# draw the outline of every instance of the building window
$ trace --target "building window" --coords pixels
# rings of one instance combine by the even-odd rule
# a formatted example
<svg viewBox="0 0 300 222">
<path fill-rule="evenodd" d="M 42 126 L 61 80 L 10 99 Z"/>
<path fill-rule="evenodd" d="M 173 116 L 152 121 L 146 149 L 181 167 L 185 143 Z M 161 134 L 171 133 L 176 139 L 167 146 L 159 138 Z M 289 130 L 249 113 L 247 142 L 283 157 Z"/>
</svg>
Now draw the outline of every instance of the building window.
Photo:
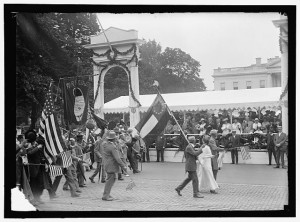
<svg viewBox="0 0 300 222">
<path fill-rule="evenodd" d="M 260 80 L 260 88 L 265 88 L 266 87 L 265 84 L 265 80 Z"/>
<path fill-rule="evenodd" d="M 233 82 L 233 88 L 234 90 L 238 90 L 238 82 Z"/>
<path fill-rule="evenodd" d="M 246 87 L 247 89 L 251 89 L 252 87 L 252 82 L 250 81 L 246 81 Z"/>
<path fill-rule="evenodd" d="M 221 87 L 221 90 L 225 90 L 225 82 L 223 82 L 219 85 L 221 85 L 220 89 Z"/>
</svg>

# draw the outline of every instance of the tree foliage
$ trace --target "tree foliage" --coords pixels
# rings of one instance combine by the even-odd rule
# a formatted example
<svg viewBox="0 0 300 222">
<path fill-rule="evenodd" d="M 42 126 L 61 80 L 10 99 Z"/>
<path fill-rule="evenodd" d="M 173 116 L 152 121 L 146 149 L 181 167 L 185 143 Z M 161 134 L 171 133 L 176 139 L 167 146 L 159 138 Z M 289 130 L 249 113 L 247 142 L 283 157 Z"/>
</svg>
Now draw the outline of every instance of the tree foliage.
<svg viewBox="0 0 300 222">
<path fill-rule="evenodd" d="M 88 44 L 90 35 L 96 34 L 99 30 L 95 14 L 85 13 L 21 13 L 17 14 L 16 37 L 16 96 L 17 94 L 16 103 L 17 108 L 26 109 L 31 116 L 33 128 L 37 118 L 37 114 L 41 112 L 45 98 L 45 94 L 48 88 L 50 81 L 53 80 L 58 83 L 60 77 L 69 76 L 74 76 L 78 74 L 92 74 L 92 67 L 90 60 L 92 54 L 90 50 L 86 50 L 82 45 Z"/>
</svg>

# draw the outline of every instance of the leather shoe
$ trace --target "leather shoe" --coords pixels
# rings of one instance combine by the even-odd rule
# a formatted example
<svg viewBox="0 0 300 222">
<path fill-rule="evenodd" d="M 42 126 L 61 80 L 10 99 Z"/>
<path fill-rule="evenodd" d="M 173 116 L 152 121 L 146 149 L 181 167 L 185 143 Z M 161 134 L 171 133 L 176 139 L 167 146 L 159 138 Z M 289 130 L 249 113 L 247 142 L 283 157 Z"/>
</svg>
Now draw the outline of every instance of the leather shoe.
<svg viewBox="0 0 300 222">
<path fill-rule="evenodd" d="M 88 178 L 90 179 L 92 183 L 95 183 L 94 179 L 91 177 Z"/>
<path fill-rule="evenodd" d="M 76 194 L 72 194 L 71 197 L 80 197 L 80 195 L 75 193 Z"/>
<path fill-rule="evenodd" d="M 219 193 L 214 190 L 210 190 L 210 193 L 214 194 L 218 194 Z"/>
<path fill-rule="evenodd" d="M 102 198 L 102 200 L 107 201 L 113 201 L 115 199 L 111 197 L 107 197 L 109 198 Z"/>
<path fill-rule="evenodd" d="M 287 169 L 287 167 L 285 166 L 283 166 L 282 169 Z"/>
<path fill-rule="evenodd" d="M 179 196 L 182 196 L 182 194 L 181 194 L 179 189 L 177 187 L 175 190 Z"/>
<path fill-rule="evenodd" d="M 197 198 L 203 198 L 205 197 L 199 194 L 197 194 L 192 197 Z"/>
<path fill-rule="evenodd" d="M 105 183 L 107 181 L 103 180 L 102 179 L 101 183 Z"/>
<path fill-rule="evenodd" d="M 53 195 L 52 196 L 51 194 L 50 199 L 54 199 L 59 197 L 55 194 Z"/>
<path fill-rule="evenodd" d="M 125 180 L 122 178 L 118 178 L 118 180 Z"/>
<path fill-rule="evenodd" d="M 85 185 L 79 185 L 79 187 L 88 187 Z"/>
<path fill-rule="evenodd" d="M 74 192 L 81 193 L 83 192 L 81 190 L 77 190 Z"/>
<path fill-rule="evenodd" d="M 279 168 L 279 166 L 275 166 L 274 168 Z"/>
</svg>

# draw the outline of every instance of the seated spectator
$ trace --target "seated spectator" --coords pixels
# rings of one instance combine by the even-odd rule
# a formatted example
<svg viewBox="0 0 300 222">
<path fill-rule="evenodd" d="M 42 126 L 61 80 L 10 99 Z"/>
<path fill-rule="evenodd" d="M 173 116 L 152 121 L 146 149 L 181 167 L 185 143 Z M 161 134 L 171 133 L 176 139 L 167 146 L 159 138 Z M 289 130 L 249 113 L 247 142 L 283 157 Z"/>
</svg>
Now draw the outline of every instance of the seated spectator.
<svg viewBox="0 0 300 222">
<path fill-rule="evenodd" d="M 172 121 L 170 120 L 169 120 L 165 129 L 165 132 L 163 133 L 168 134 L 172 134 L 174 132 L 173 127 Z"/>
<path fill-rule="evenodd" d="M 197 123 L 198 124 L 194 116 L 191 120 L 192 133 L 194 134 L 198 134 L 198 130 L 196 128 Z"/>
<path fill-rule="evenodd" d="M 261 128 L 261 123 L 260 123 L 258 118 L 255 118 L 255 122 L 253 123 L 252 128 L 254 132 L 259 129 Z"/>
<path fill-rule="evenodd" d="M 231 125 L 232 124 L 228 123 L 228 118 L 224 118 L 226 119 L 223 119 L 222 131 L 222 135 L 226 135 L 231 132 Z"/>
<path fill-rule="evenodd" d="M 270 123 L 268 122 L 266 116 L 265 118 L 264 116 L 263 121 L 261 125 L 261 127 L 265 128 L 264 129 L 263 132 L 266 133 L 267 133 L 267 129 L 270 127 Z"/>
<path fill-rule="evenodd" d="M 252 132 L 252 128 L 253 122 L 249 119 L 248 115 L 246 118 L 245 116 L 245 119 L 242 124 L 242 132 L 244 133 L 248 133 Z"/>
<path fill-rule="evenodd" d="M 241 123 L 239 123 L 237 118 L 234 118 L 234 123 L 232 123 L 232 130 L 235 130 L 236 132 L 236 134 L 240 134 L 242 132 L 242 128 Z"/>
</svg>

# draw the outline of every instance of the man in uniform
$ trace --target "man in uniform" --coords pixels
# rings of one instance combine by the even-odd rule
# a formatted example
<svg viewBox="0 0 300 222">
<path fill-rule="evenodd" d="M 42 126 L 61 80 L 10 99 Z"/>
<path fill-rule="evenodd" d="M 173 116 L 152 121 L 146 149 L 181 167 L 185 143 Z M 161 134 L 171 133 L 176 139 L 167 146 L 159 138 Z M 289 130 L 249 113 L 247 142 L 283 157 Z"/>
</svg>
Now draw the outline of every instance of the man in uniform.
<svg viewBox="0 0 300 222">
<path fill-rule="evenodd" d="M 114 142 L 115 142 L 116 136 L 115 132 L 111 131 L 110 131 L 107 137 L 107 141 L 103 146 L 103 150 L 104 168 L 107 174 L 107 180 L 105 186 L 103 195 L 102 200 L 109 201 L 111 201 L 115 199 L 110 196 L 111 189 L 115 182 L 117 173 L 119 172 L 119 167 L 120 167 L 126 172 L 128 171 L 127 170 L 126 166 L 120 158 L 117 148 Z"/>
<path fill-rule="evenodd" d="M 75 156 L 80 158 L 81 160 L 83 156 L 83 135 L 80 131 L 76 137 L 76 142 L 74 147 L 72 151 L 75 153 Z M 84 185 L 84 180 L 85 176 L 84 173 L 84 169 L 82 161 L 79 161 L 75 160 L 75 164 L 77 169 L 77 175 L 79 186 L 80 187 L 86 187 L 85 183 Z"/>
<path fill-rule="evenodd" d="M 232 164 L 238 164 L 238 147 L 240 147 L 240 135 L 237 135 L 236 130 L 232 130 L 232 134 L 229 138 L 229 140 L 231 143 L 231 154 Z"/>
<path fill-rule="evenodd" d="M 196 198 L 203 198 L 199 191 L 199 183 L 197 173 L 196 171 L 197 169 L 196 161 L 198 156 L 202 153 L 202 148 L 200 148 L 197 152 L 195 149 L 195 144 L 196 140 L 194 136 L 189 136 L 191 137 L 188 137 L 189 144 L 187 146 L 185 150 L 186 162 L 185 167 L 185 171 L 188 172 L 188 178 L 187 178 L 174 190 L 179 194 L 177 195 L 182 196 L 181 191 L 190 181 L 192 181 L 193 187 L 193 197 Z"/>
<path fill-rule="evenodd" d="M 95 183 L 94 178 L 99 172 L 101 175 L 101 182 L 104 183 L 105 183 L 105 172 L 103 166 L 103 148 L 102 144 L 104 140 L 99 136 L 98 137 L 98 138 L 96 142 L 95 141 L 94 156 L 94 161 L 97 162 L 97 166 L 96 169 L 91 177 L 89 177 L 92 183 Z"/>
<path fill-rule="evenodd" d="M 156 142 L 155 145 L 157 153 L 157 161 L 155 162 L 159 162 L 161 156 L 161 162 L 164 162 L 164 151 L 166 144 L 166 139 L 164 133 L 162 132 L 161 134 L 157 136 Z"/>
</svg>

